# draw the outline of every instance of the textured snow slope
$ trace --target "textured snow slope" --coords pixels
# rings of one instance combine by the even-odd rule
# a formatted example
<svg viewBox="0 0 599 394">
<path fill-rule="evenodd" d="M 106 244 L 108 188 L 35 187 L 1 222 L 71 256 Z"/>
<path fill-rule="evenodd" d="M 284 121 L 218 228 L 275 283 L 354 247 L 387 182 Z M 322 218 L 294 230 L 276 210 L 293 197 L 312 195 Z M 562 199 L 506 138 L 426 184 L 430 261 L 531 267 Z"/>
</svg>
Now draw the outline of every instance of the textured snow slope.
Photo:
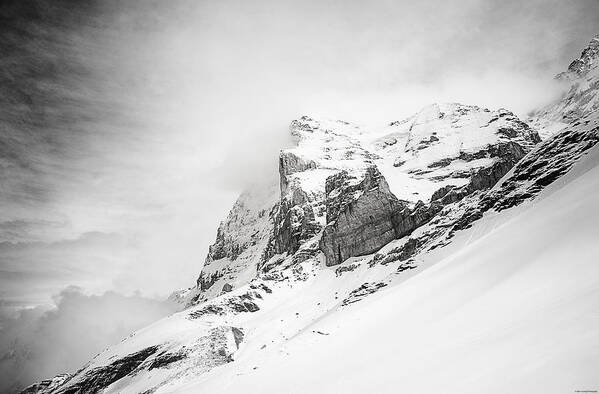
<svg viewBox="0 0 599 394">
<path fill-rule="evenodd" d="M 537 200 L 501 214 L 488 216 L 457 237 L 453 245 L 427 258 L 432 261 L 442 258 L 436 265 L 346 308 L 332 310 L 281 344 L 254 351 L 265 340 L 258 335 L 243 345 L 233 365 L 213 371 L 208 379 L 198 386 L 191 385 L 180 392 L 240 393 L 365 393 L 422 393 L 441 392 L 464 393 L 560 393 L 599 388 L 599 264 L 599 235 L 597 203 L 599 192 L 599 150 L 595 149 L 567 175 L 545 191 Z M 302 294 L 311 294 L 289 302 L 277 314 L 284 319 L 293 318 L 292 311 L 316 307 L 317 296 L 327 284 L 321 278 Z M 272 317 L 267 314 L 264 325 Z M 280 334 L 286 332 L 281 323 Z"/>
</svg>

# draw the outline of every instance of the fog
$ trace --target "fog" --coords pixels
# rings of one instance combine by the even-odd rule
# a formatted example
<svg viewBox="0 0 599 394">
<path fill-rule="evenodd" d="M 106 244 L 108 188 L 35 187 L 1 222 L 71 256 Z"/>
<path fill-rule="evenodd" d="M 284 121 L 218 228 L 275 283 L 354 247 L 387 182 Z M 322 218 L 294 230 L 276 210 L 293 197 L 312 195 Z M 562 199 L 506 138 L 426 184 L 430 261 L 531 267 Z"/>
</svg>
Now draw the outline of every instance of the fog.
<svg viewBox="0 0 599 394">
<path fill-rule="evenodd" d="M 104 321 L 105 333 L 88 339 L 87 346 L 51 371 L 45 368 L 53 351 L 65 356 L 78 346 L 32 352 L 23 380 L 29 382 L 78 367 L 84 358 L 113 342 L 127 331 L 160 315 L 149 299 L 164 299 L 172 290 L 193 285 L 217 227 L 240 191 L 250 183 L 276 179 L 277 152 L 289 144 L 288 122 L 301 115 L 324 116 L 368 124 L 386 123 L 408 116 L 431 102 L 455 101 L 493 108 L 506 107 L 524 118 L 528 112 L 558 97 L 562 89 L 552 77 L 566 68 L 599 29 L 599 2 L 593 1 L 532 0 L 527 2 L 479 0 L 425 1 L 200 1 L 24 1 L 12 0 L 0 5 L 0 298 L 5 312 L 11 314 L 10 327 L 20 324 L 43 328 L 51 315 L 61 323 L 66 299 L 101 300 L 117 305 L 135 300 L 150 306 L 142 319 L 127 322 L 127 313 Z M 40 345 L 26 331 L 19 341 L 36 350 Z M 78 285 L 83 293 L 61 292 L 70 285 Z M 124 328 L 112 330 L 119 318 Z M 85 321 L 87 308 L 77 309 Z M 55 307 L 55 312 L 37 313 Z"/>
</svg>

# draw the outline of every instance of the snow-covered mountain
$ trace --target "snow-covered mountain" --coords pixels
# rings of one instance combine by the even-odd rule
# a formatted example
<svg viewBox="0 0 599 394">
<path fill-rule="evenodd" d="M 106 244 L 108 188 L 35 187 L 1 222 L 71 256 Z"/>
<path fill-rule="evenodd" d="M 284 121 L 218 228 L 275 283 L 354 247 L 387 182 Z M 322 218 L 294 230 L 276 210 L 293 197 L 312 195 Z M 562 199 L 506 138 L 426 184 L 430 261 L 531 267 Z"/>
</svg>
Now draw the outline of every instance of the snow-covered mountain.
<svg viewBox="0 0 599 394">
<path fill-rule="evenodd" d="M 599 96 L 597 92 L 599 85 L 599 34 L 590 41 L 587 48 L 582 51 L 580 58 L 574 60 L 570 65 L 567 70 L 557 75 L 556 79 L 566 85 L 567 91 L 560 100 L 534 112 L 529 122 L 534 127 L 538 129 L 543 139 L 561 130 L 567 125 L 593 113 L 599 111 Z"/>
<path fill-rule="evenodd" d="M 23 391 L 29 393 L 165 393 L 398 392 L 420 393 L 441 392 L 569 392 L 599 387 L 599 337 L 599 296 L 599 253 L 596 200 L 599 189 L 599 119 L 596 108 L 597 37 L 561 78 L 570 80 L 573 86 L 561 101 L 538 111 L 529 125 L 505 109 L 495 111 L 456 103 L 430 105 L 409 118 L 374 127 L 340 121 L 303 117 L 291 122 L 290 131 L 298 145 L 280 153 L 279 184 L 244 192 L 219 228 L 195 287 L 174 295 L 186 306 L 182 311 L 141 330 L 97 356 L 76 373 L 42 382 Z"/>
<path fill-rule="evenodd" d="M 540 140 L 538 134 L 508 110 L 495 111 L 457 104 L 436 104 L 425 108 L 411 118 L 392 122 L 381 128 L 365 128 L 342 121 L 320 120 L 304 117 L 291 122 L 290 131 L 297 140 L 297 147 L 281 152 L 279 163 L 280 183 L 280 201 L 272 199 L 278 194 L 271 190 L 254 191 L 243 194 L 218 230 L 216 243 L 212 245 L 196 289 L 190 293 L 189 303 L 193 304 L 210 299 L 245 284 L 274 267 L 298 263 L 323 251 L 327 265 L 337 265 L 350 257 L 373 253 L 392 240 L 408 234 L 431 218 L 447 203 L 454 202 L 475 191 L 491 187 Z M 292 261 L 283 261 L 293 256 Z"/>
</svg>

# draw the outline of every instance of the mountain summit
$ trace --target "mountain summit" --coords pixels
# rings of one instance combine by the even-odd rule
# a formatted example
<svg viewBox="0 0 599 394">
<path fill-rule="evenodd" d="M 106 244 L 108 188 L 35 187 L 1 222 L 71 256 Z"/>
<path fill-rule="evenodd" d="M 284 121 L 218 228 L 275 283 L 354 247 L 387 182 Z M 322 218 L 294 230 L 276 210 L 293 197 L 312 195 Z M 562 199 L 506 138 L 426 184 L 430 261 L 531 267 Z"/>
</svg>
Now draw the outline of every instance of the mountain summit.
<svg viewBox="0 0 599 394">
<path fill-rule="evenodd" d="M 568 125 L 599 111 L 599 96 L 598 92 L 599 82 L 599 35 L 592 39 L 588 47 L 583 50 L 580 58 L 573 61 L 565 72 L 559 74 L 555 77 L 566 85 L 566 91 L 560 99 L 549 105 L 534 112 L 529 120 L 529 124 L 540 132 L 541 138 L 546 138 L 562 130 Z"/>
<path fill-rule="evenodd" d="M 436 215 L 445 205 L 455 202 L 477 190 L 489 189 L 540 140 L 538 133 L 507 110 L 496 111 L 453 103 L 428 106 L 409 118 L 374 129 L 334 120 L 318 120 L 305 116 L 291 122 L 290 132 L 297 140 L 297 146 L 281 152 L 279 162 L 280 186 L 280 201 L 274 202 L 264 196 L 257 198 L 250 192 L 241 196 L 227 219 L 219 228 L 216 243 L 212 245 L 189 304 L 210 299 L 247 283 L 260 274 L 280 265 L 288 256 L 295 256 L 294 261 L 313 258 L 322 250 L 327 266 L 338 265 L 349 258 L 373 253 L 391 241 L 409 234 Z M 263 206 L 247 210 L 251 200 L 264 202 Z"/>
<path fill-rule="evenodd" d="M 567 72 L 558 75 L 558 78 L 570 78 L 574 79 L 586 76 L 591 71 L 597 68 L 599 64 L 599 34 L 591 40 L 589 44 L 582 52 L 580 57 L 572 62 L 569 66 Z"/>
</svg>

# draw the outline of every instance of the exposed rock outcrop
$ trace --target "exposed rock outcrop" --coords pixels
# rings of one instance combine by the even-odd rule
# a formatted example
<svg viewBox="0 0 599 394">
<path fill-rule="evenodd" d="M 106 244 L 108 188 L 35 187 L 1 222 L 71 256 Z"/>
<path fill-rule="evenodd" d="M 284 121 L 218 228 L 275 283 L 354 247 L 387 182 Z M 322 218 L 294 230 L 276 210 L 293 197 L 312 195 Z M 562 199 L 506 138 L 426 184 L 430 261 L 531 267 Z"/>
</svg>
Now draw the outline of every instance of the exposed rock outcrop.
<svg viewBox="0 0 599 394">
<path fill-rule="evenodd" d="M 474 155 L 461 155 L 460 159 L 467 160 L 473 160 L 486 157 L 490 158 L 494 158 L 494 162 L 488 167 L 477 168 L 470 171 L 469 175 L 469 182 L 462 187 L 444 186 L 433 193 L 430 201 L 435 201 L 445 205 L 453 203 L 478 190 L 485 190 L 492 187 L 520 160 L 531 150 L 533 144 L 525 144 L 521 145 L 510 140 L 509 142 L 492 145 L 478 152 Z M 531 140 L 541 142 L 536 133 Z"/>
<path fill-rule="evenodd" d="M 492 189 L 475 192 L 456 203 L 447 205 L 427 224 L 418 229 L 417 234 L 408 237 L 398 246 L 382 254 L 376 254 L 371 260 L 371 264 L 385 264 L 396 261 L 407 261 L 419 253 L 446 245 L 457 232 L 468 228 L 488 211 L 492 210 L 498 212 L 514 207 L 533 199 L 549 186 L 568 172 L 575 163 L 579 162 L 589 150 L 597 147 L 599 143 L 599 116 L 592 114 L 569 126 L 560 133 L 542 142 L 517 163 Z"/>
<path fill-rule="evenodd" d="M 580 58 L 574 60 L 569 66 L 566 72 L 561 73 L 555 78 L 564 78 L 583 77 L 590 71 L 599 65 L 599 34 L 591 40 L 589 44 L 582 52 Z"/>
<path fill-rule="evenodd" d="M 239 347 L 244 338 L 244 334 L 242 330 L 236 327 L 226 326 L 220 326 L 212 329 L 197 339 L 191 348 L 184 346 L 177 349 L 167 349 L 168 344 L 149 346 L 118 358 L 107 358 L 111 361 L 96 366 L 93 362 L 72 375 L 61 375 L 53 379 L 36 384 L 25 389 L 22 393 L 31 394 L 45 393 L 66 394 L 91 394 L 107 391 L 120 391 L 112 385 L 126 378 L 133 382 L 139 374 L 159 369 L 163 370 L 162 380 L 150 384 L 155 385 L 149 392 L 153 392 L 170 381 L 174 380 L 188 372 L 196 375 L 207 372 L 216 367 L 233 361 L 233 356 Z"/>
<path fill-rule="evenodd" d="M 396 232 L 396 238 L 401 238 L 410 234 L 416 229 L 430 221 L 442 208 L 442 205 L 436 202 L 433 202 L 429 204 L 420 201 L 412 208 L 407 207 L 400 211 L 394 214 L 394 224 Z"/>
<path fill-rule="evenodd" d="M 326 183 L 327 199 L 327 224 L 324 229 L 320 243 L 320 247 L 326 258 L 326 264 L 330 266 L 338 264 L 350 257 L 373 253 L 389 242 L 397 237 L 397 233 L 394 218 L 397 212 L 408 205 L 404 202 L 399 201 L 390 191 L 387 183 L 376 167 L 369 167 L 361 182 L 356 183 L 356 179 L 343 172 L 328 178 Z"/>
<path fill-rule="evenodd" d="M 286 253 L 291 254 L 295 253 L 303 242 L 317 234 L 321 228 L 320 224 L 316 221 L 313 209 L 309 203 L 305 203 L 293 205 L 291 201 L 287 200 L 283 200 L 280 205 L 279 212 L 275 220 L 275 228 L 272 240 L 272 254 L 266 257 L 270 257 L 274 254 Z"/>
<path fill-rule="evenodd" d="M 408 202 L 397 199 L 391 192 L 387 183 L 376 167 L 369 167 L 366 172 L 362 181 L 358 182 L 344 171 L 327 179 L 327 224 L 324 229 L 320 243 L 320 248 L 323 252 L 328 266 L 340 264 L 348 258 L 373 253 L 391 241 L 409 235 L 416 229 L 429 221 L 442 209 L 442 204 L 436 203 L 426 204 L 420 201 L 412 207 Z"/>
<path fill-rule="evenodd" d="M 437 180 L 450 180 L 456 178 L 466 180 L 465 184 L 461 186 L 446 184 L 433 193 L 429 203 L 418 201 L 414 204 L 398 199 L 391 191 L 387 182 L 376 166 L 368 166 L 361 180 L 342 171 L 327 178 L 325 188 L 326 198 L 326 223 L 320 243 L 328 266 L 340 264 L 348 258 L 373 253 L 394 239 L 402 238 L 429 221 L 446 205 L 456 202 L 476 191 L 490 189 L 540 141 L 538 134 L 509 111 L 501 110 L 490 116 L 489 125 L 501 119 L 504 125 L 496 129 L 494 141 L 479 148 L 461 151 L 455 156 L 448 156 L 427 165 L 431 170 L 409 170 L 414 176 Z M 419 125 L 437 121 L 445 122 L 452 119 L 436 107 L 412 121 Z M 431 144 L 437 143 L 438 138 L 420 131 L 419 138 L 411 138 L 416 152 L 428 149 Z M 477 110 L 470 107 L 456 107 L 453 113 L 468 114 Z M 463 168 L 455 163 L 472 163 L 477 161 L 483 164 L 466 166 L 467 170 L 451 170 L 450 167 Z M 390 145 L 384 140 L 385 147 Z"/>
<path fill-rule="evenodd" d="M 72 377 L 68 374 L 61 374 L 49 379 L 33 384 L 22 390 L 20 394 L 27 394 L 48 393 L 53 392 L 56 388 L 60 386 Z"/>
<path fill-rule="evenodd" d="M 279 166 L 280 184 L 281 194 L 283 195 L 286 193 L 289 182 L 288 176 L 294 173 L 303 171 L 314 168 L 317 168 L 317 164 L 314 160 L 305 159 L 290 151 L 281 151 L 279 158 Z"/>
<path fill-rule="evenodd" d="M 210 248 L 201 272 L 196 281 L 196 287 L 177 299 L 188 305 L 195 304 L 220 295 L 224 289 L 230 291 L 237 287 L 241 279 L 254 277 L 272 236 L 279 200 L 278 186 L 272 185 L 262 185 L 244 193 L 238 198 L 228 216 L 219 226 L 215 242 Z"/>
<path fill-rule="evenodd" d="M 289 179 L 289 175 L 299 172 L 317 168 L 317 163 L 311 160 L 304 159 L 289 151 L 282 151 L 280 155 L 279 166 L 281 197 L 275 217 L 274 227 L 268 250 L 265 255 L 265 259 L 271 258 L 273 255 L 285 253 L 292 254 L 296 252 L 304 241 L 312 237 L 320 231 L 321 226 L 316 219 L 312 203 L 314 199 L 304 190 L 298 182 Z"/>
</svg>

